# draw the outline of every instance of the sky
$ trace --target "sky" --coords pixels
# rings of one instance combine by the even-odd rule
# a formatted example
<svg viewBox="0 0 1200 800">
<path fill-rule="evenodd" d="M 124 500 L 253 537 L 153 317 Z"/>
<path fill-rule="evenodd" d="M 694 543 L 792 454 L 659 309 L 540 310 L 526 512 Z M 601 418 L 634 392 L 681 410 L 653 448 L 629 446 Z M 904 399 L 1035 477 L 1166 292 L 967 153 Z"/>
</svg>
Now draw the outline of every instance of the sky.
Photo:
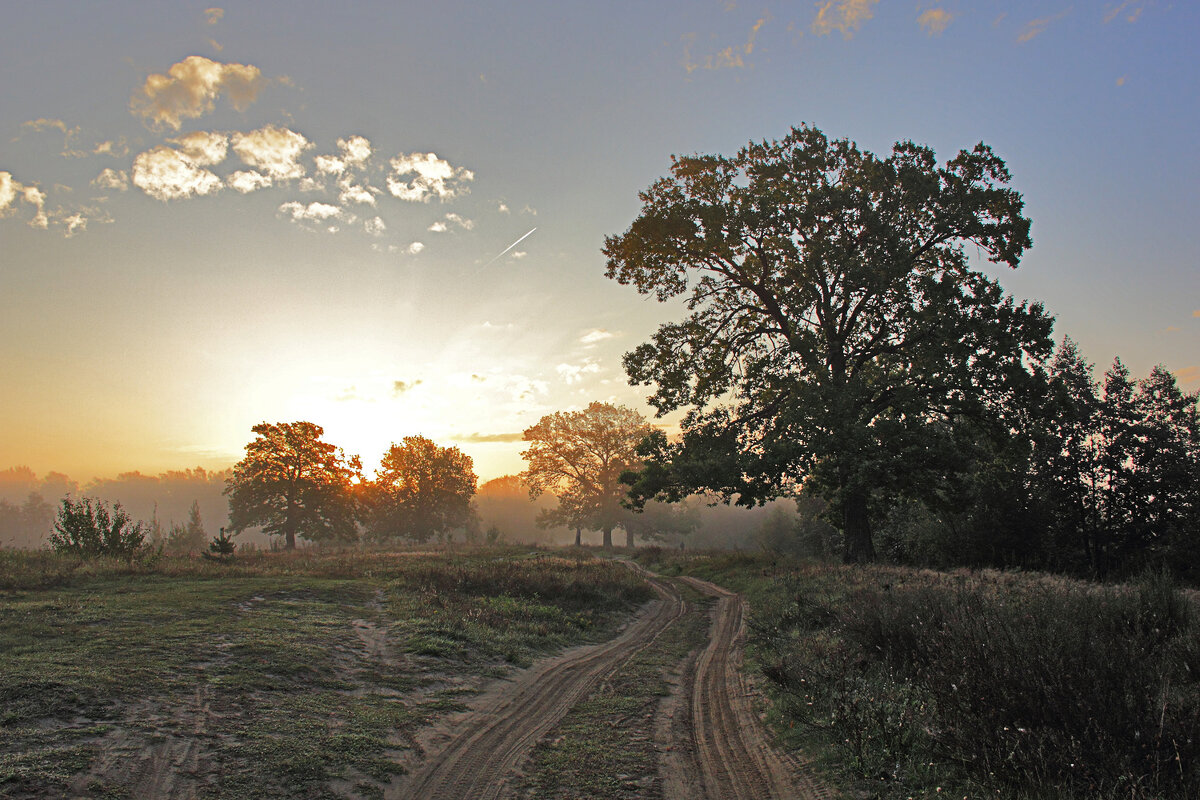
<svg viewBox="0 0 1200 800">
<path fill-rule="evenodd" d="M 325 427 L 326 438 L 373 466 L 392 442 L 417 433 L 468 452 L 483 479 L 521 470 L 521 432 L 545 414 L 607 400 L 644 410 L 647 388 L 627 386 L 620 357 L 681 312 L 604 278 L 603 240 L 626 230 L 639 211 L 638 193 L 669 170 L 671 154 L 734 153 L 750 141 L 778 139 L 803 122 L 884 156 L 899 139 L 929 144 L 943 161 L 983 140 L 1006 160 L 1033 224 L 1033 245 L 1018 270 L 993 270 L 1016 297 L 1042 301 L 1101 374 L 1118 355 L 1138 378 L 1163 363 L 1189 391 L 1200 388 L 1200 47 L 1200 3 L 1157 0 L 1046 2 L 843 0 L 792 3 L 680 2 L 350 3 L 0 2 L 0 465 L 66 472 L 75 479 L 233 464 L 258 423 L 309 420 Z"/>
</svg>

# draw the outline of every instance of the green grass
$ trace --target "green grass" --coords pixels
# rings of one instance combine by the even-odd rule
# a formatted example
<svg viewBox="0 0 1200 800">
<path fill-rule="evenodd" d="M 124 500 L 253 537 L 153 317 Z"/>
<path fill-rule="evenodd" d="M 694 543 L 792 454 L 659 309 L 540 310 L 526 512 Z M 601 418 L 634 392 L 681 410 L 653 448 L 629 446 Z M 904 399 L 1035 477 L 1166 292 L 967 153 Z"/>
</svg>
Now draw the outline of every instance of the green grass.
<svg viewBox="0 0 1200 800">
<path fill-rule="evenodd" d="M 648 588 L 624 568 L 607 562 L 557 559 L 513 549 L 437 555 L 336 553 L 250 554 L 228 564 L 174 557 L 146 565 L 72 560 L 53 555 L 0 552 L 4 569 L 0 586 L 0 797 L 58 797 L 73 789 L 91 797 L 132 796 L 140 769 L 157 748 L 197 741 L 196 796 L 230 798 L 378 796 L 402 769 L 398 763 L 416 728 L 461 707 L 481 683 L 558 647 L 605 637 L 632 607 L 650 597 Z M 360 632 L 370 630 L 385 649 L 375 654 Z"/>
</svg>

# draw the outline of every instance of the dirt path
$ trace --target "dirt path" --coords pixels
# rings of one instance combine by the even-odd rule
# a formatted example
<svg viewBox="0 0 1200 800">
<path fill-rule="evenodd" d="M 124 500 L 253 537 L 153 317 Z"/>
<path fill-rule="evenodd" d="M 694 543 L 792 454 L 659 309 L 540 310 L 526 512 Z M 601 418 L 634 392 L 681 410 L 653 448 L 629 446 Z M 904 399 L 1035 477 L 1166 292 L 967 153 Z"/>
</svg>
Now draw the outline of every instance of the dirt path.
<svg viewBox="0 0 1200 800">
<path fill-rule="evenodd" d="M 618 637 L 607 643 L 576 649 L 534 667 L 513 684 L 507 683 L 481 697 L 468 712 L 443 731 L 443 744 L 428 746 L 423 766 L 385 795 L 392 800 L 454 798 L 502 798 L 511 795 L 513 780 L 539 740 L 561 720 L 571 707 L 653 642 L 683 615 L 687 607 L 671 584 L 631 563 L 627 565 L 644 576 L 661 596 Z M 741 670 L 741 651 L 745 636 L 744 600 L 738 595 L 706 581 L 685 576 L 684 581 L 703 594 L 715 597 L 708 643 L 688 664 L 676 702 L 679 717 L 666 724 L 660 768 L 666 800 L 831 800 L 835 795 L 808 777 L 800 764 L 774 750 L 753 708 L 748 687 Z"/>
<path fill-rule="evenodd" d="M 471 798 L 481 800 L 503 797 L 509 789 L 509 781 L 542 736 L 564 716 L 568 710 L 598 684 L 643 649 L 651 645 L 684 611 L 684 603 L 668 583 L 650 578 L 650 583 L 660 595 L 619 637 L 602 644 L 575 649 L 531 669 L 513 684 L 503 685 L 500 691 L 489 692 L 456 727 L 453 737 L 439 752 L 428 753 L 425 766 L 385 795 L 389 798 L 418 798 L 428 800 Z"/>
<path fill-rule="evenodd" d="M 806 800 L 829 800 L 836 795 L 806 775 L 800 765 L 773 749 L 751 702 L 751 693 L 740 667 L 745 631 L 745 603 L 741 596 L 698 578 L 685 577 L 681 579 L 702 593 L 716 597 L 709 643 L 698 657 L 683 688 L 691 725 L 675 728 L 676 741 L 665 761 L 664 787 L 668 798 L 720 800 L 761 800 L 767 798 Z"/>
</svg>

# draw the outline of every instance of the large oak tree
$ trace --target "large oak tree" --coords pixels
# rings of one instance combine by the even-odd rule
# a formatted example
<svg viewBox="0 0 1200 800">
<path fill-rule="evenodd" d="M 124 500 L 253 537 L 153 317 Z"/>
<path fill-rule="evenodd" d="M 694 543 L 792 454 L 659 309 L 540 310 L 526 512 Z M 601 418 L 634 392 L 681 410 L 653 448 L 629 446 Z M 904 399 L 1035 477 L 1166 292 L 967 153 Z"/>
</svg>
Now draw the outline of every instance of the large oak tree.
<svg viewBox="0 0 1200 800">
<path fill-rule="evenodd" d="M 849 562 L 874 558 L 868 501 L 877 486 L 918 485 L 925 477 L 953 468 L 955 448 L 949 439 L 957 417 L 979 417 L 1026 376 L 1027 359 L 1042 359 L 1049 351 L 1051 322 L 1038 304 L 1017 304 L 969 260 L 972 254 L 1015 268 L 1031 243 L 1021 195 L 1007 186 L 1010 176 L 1003 161 L 982 143 L 939 166 L 931 148 L 901 141 L 882 159 L 845 140 L 830 140 L 816 128 L 801 126 L 779 141 L 750 143 L 734 156 L 702 155 L 673 158 L 671 173 L 642 192 L 643 210 L 624 234 L 606 238 L 607 276 L 665 302 L 685 294 L 689 313 L 680 321 L 663 324 L 651 340 L 624 357 L 631 383 L 655 386 L 650 402 L 662 413 L 686 407 L 682 442 L 659 451 L 672 467 L 656 474 L 670 477 L 667 495 L 708 488 L 750 505 L 806 481 L 823 491 L 840 514 Z"/>
<path fill-rule="evenodd" d="M 524 431 L 524 440 L 530 444 L 522 454 L 529 466 L 521 476 L 528 486 L 533 498 L 549 490 L 559 498 L 559 507 L 546 516 L 548 521 L 572 527 L 603 531 L 603 547 L 612 548 L 612 532 L 630 512 L 622 505 L 628 488 L 621 482 L 622 474 L 641 465 L 636 447 L 654 430 L 639 413 L 623 406 L 594 402 L 582 411 L 557 413 L 545 416 L 535 425 Z"/>
<path fill-rule="evenodd" d="M 380 542 L 397 536 L 425 543 L 435 534 L 442 535 L 455 528 L 467 526 L 472 520 L 471 500 L 476 491 L 477 481 L 472 459 L 455 447 L 443 447 L 422 436 L 410 436 L 391 446 L 382 459 L 376 480 L 367 487 L 366 493 L 368 533 Z"/>
<path fill-rule="evenodd" d="M 251 428 L 257 437 L 245 446 L 246 456 L 236 464 L 226 486 L 230 509 L 230 528 L 234 532 L 261 525 L 265 533 L 284 536 L 287 549 L 294 549 L 297 536 L 311 540 L 353 540 L 357 532 L 355 503 L 351 484 L 361 471 L 357 457 L 346 458 L 339 448 L 322 440 L 323 427 L 303 421 L 290 423 L 262 423 Z"/>
</svg>

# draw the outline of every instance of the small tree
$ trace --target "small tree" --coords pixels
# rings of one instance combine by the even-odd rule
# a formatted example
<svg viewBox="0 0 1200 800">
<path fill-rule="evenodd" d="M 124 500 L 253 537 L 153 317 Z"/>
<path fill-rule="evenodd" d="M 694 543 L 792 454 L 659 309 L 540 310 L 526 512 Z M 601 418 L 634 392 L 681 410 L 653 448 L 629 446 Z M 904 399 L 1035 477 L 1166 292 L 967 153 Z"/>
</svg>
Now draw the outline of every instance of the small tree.
<svg viewBox="0 0 1200 800">
<path fill-rule="evenodd" d="M 76 502 L 65 496 L 61 502 L 50 538 L 50 544 L 54 550 L 87 558 L 102 556 L 121 558 L 131 562 L 146 549 L 147 527 L 141 522 L 134 523 L 118 502 L 112 507 L 97 498 L 82 498 Z"/>
<path fill-rule="evenodd" d="M 203 549 L 208 541 L 208 536 L 201 519 L 198 501 L 194 501 L 189 511 L 189 518 L 185 525 L 172 525 L 166 544 L 168 550 L 172 552 L 185 553 L 199 551 Z"/>
<path fill-rule="evenodd" d="M 207 556 L 214 557 L 219 560 L 225 560 L 231 557 L 235 551 L 235 545 L 230 534 L 226 532 L 226 528 L 220 528 L 220 532 L 209 544 Z"/>
</svg>

